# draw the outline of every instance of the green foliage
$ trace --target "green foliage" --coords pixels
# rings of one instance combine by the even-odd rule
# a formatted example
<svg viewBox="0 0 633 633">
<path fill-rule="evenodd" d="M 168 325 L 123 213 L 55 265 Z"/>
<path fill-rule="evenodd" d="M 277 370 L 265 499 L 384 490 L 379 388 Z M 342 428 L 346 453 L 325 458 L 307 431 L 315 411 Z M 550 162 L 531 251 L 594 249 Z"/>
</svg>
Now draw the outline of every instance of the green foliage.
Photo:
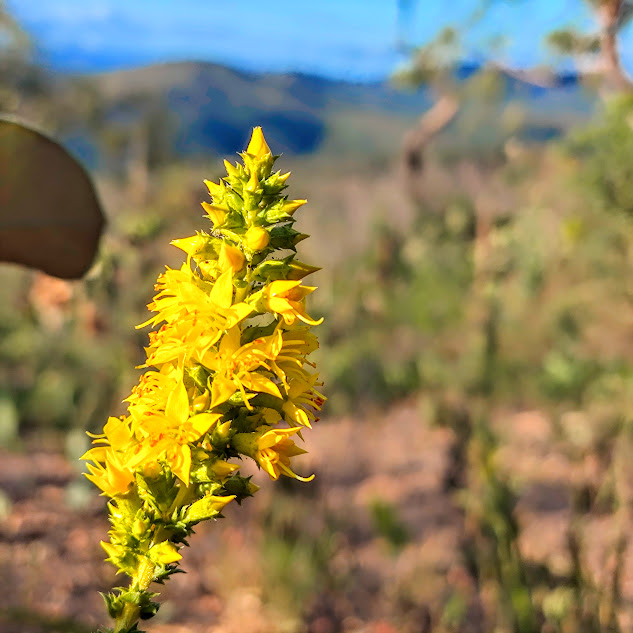
<svg viewBox="0 0 633 633">
<path fill-rule="evenodd" d="M 546 42 L 554 51 L 563 55 L 578 55 L 595 54 L 600 51 L 600 45 L 599 38 L 595 36 L 581 34 L 569 29 L 557 29 L 549 33 L 546 37 Z"/>
<path fill-rule="evenodd" d="M 370 511 L 375 531 L 383 538 L 384 538 L 394 551 L 398 551 L 408 543 L 410 539 L 409 531 L 406 526 L 399 517 L 397 509 L 391 504 L 380 499 L 376 499 L 370 505 Z"/>
<path fill-rule="evenodd" d="M 597 122 L 572 136 L 566 146 L 570 154 L 579 161 L 579 174 L 578 183 L 582 183 L 584 191 L 590 196 L 588 202 L 597 205 L 603 210 L 633 216 L 633 194 L 630 184 L 633 177 L 633 164 L 630 158 L 633 151 L 633 135 L 632 131 L 633 113 L 633 98 L 629 96 L 619 96 L 606 105 L 604 114 Z"/>
<path fill-rule="evenodd" d="M 305 616 L 320 595 L 339 589 L 342 581 L 329 568 L 337 546 L 335 533 L 338 521 L 321 512 L 314 514 L 314 500 L 289 480 L 283 483 L 290 490 L 278 492 L 274 511 L 270 509 L 264 516 L 261 549 L 262 566 L 266 577 L 264 587 L 266 601 L 286 614 L 296 617 Z M 304 519 L 309 513 L 312 519 L 307 526 Z"/>
</svg>

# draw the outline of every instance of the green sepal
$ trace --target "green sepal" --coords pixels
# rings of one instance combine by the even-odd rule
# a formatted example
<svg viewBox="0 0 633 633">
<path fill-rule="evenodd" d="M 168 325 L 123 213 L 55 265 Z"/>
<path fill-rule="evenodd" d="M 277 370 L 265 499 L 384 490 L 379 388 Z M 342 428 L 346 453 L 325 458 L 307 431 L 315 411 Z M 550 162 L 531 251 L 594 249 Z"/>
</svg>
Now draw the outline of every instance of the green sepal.
<svg viewBox="0 0 633 633">
<path fill-rule="evenodd" d="M 116 499 L 112 499 L 108 504 L 108 508 L 111 519 L 111 522 L 132 521 L 141 507 L 141 501 L 137 493 L 132 491 L 124 495 L 119 495 Z"/>
<path fill-rule="evenodd" d="M 138 472 L 135 473 L 137 487 L 139 496 L 143 501 L 147 503 L 157 512 L 162 516 L 170 508 L 178 492 L 178 488 L 175 484 L 175 479 L 170 473 L 165 472 L 158 478 L 150 481 Z"/>
<path fill-rule="evenodd" d="M 253 293 L 246 299 L 246 303 L 252 307 L 256 312 L 261 314 L 265 313 L 269 311 L 266 292 L 266 288 Z"/>
<path fill-rule="evenodd" d="M 239 163 L 233 164 L 226 160 L 225 159 L 224 165 L 227 172 L 228 176 L 223 179 L 233 187 L 240 185 L 242 180 L 247 179 L 245 167 Z"/>
<path fill-rule="evenodd" d="M 135 553 L 125 546 L 123 545 L 116 545 L 109 543 L 110 547 L 120 549 L 121 553 L 114 557 L 111 555 L 106 559 L 116 566 L 121 571 L 132 578 L 138 569 L 139 563 L 139 555 Z"/>
<path fill-rule="evenodd" d="M 186 374 L 185 379 L 185 386 L 188 387 L 186 377 L 189 377 L 194 384 L 202 391 L 205 391 L 207 388 L 207 381 L 210 375 L 208 370 L 201 365 L 197 365 L 193 367 L 186 366 L 185 369 Z"/>
<path fill-rule="evenodd" d="M 251 481 L 252 476 L 244 477 L 238 475 L 234 475 L 223 484 L 224 489 L 231 495 L 235 495 L 237 504 L 241 505 L 242 500 L 248 497 L 253 497 Z"/>
<path fill-rule="evenodd" d="M 278 171 L 273 174 L 263 181 L 262 180 L 261 184 L 264 194 L 270 196 L 278 194 L 282 191 L 287 188 L 286 179 L 282 176 L 281 171 Z"/>
<path fill-rule="evenodd" d="M 217 481 L 217 477 L 213 472 L 212 467 L 214 462 L 217 461 L 216 458 L 208 458 L 204 461 L 198 461 L 200 462 L 193 461 L 190 472 L 190 480 L 195 483 L 203 484 L 215 484 L 219 489 L 220 485 Z M 206 492 L 212 492 L 211 488 L 207 487 Z"/>
<path fill-rule="evenodd" d="M 290 263 L 290 270 L 288 274 L 287 279 L 292 280 L 300 280 L 309 275 L 322 269 L 319 267 L 313 266 L 297 260 L 293 259 Z"/>
<path fill-rule="evenodd" d="M 286 279 L 291 269 L 290 263 L 295 254 L 280 260 L 267 260 L 258 265 L 253 271 L 252 275 L 255 280 L 264 282 L 265 283 L 276 280 L 282 279 Z"/>
<path fill-rule="evenodd" d="M 269 248 L 276 250 L 285 249 L 295 251 L 297 244 L 308 237 L 308 235 L 297 231 L 293 228 L 291 223 L 280 226 L 273 227 L 269 232 L 270 237 Z"/>
<path fill-rule="evenodd" d="M 287 200 L 285 198 L 281 198 L 263 209 L 258 214 L 258 219 L 263 220 L 269 224 L 274 224 L 278 222 L 286 221 L 292 219 L 292 215 L 285 208 Z"/>
<path fill-rule="evenodd" d="M 125 587 L 115 587 L 112 592 L 105 594 L 101 593 L 106 605 L 109 615 L 114 619 L 118 618 L 122 613 L 126 603 L 135 604 L 140 610 L 140 615 L 141 619 L 148 619 L 154 616 L 159 609 L 160 605 L 151 599 L 159 594 L 146 591 L 134 591 Z M 129 629 L 126 633 L 131 633 L 139 631 L 134 624 L 133 628 Z"/>
<path fill-rule="evenodd" d="M 233 212 L 241 217 L 241 213 L 243 209 L 244 203 L 243 199 L 238 193 L 233 190 L 227 190 L 224 196 L 224 202 L 228 207 L 229 212 Z"/>
</svg>

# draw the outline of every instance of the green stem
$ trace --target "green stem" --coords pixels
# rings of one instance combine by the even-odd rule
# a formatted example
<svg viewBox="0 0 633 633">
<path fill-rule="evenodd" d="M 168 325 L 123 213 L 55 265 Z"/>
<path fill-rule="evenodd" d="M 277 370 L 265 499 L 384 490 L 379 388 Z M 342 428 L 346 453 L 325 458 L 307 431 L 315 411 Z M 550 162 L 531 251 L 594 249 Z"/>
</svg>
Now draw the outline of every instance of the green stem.
<svg viewBox="0 0 633 633">
<path fill-rule="evenodd" d="M 124 607 L 121 613 L 117 616 L 113 633 L 127 633 L 134 628 L 140 618 L 140 605 L 137 603 L 127 602 Z M 138 570 L 131 580 L 130 587 L 132 591 L 142 593 L 148 589 L 154 577 L 155 566 L 148 558 L 142 557 Z"/>
</svg>

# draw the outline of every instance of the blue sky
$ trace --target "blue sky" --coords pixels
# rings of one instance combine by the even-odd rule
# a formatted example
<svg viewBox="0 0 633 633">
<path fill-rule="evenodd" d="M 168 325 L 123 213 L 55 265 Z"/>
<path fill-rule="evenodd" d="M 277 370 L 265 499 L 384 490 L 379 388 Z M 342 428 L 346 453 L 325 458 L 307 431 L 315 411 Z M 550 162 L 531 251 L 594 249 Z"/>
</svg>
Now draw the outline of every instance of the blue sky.
<svg viewBox="0 0 633 633">
<path fill-rule="evenodd" d="M 36 41 L 41 59 L 48 65 L 62 70 L 88 72 L 177 60 L 207 60 L 255 71 L 297 71 L 344 79 L 373 80 L 388 76 L 403 59 L 395 46 L 400 32 L 411 42 L 426 42 L 445 25 L 467 22 L 479 0 L 419 0 L 414 11 L 398 26 L 397 0 L 169 0 L 7 0 L 7 6 Z M 467 56 L 480 57 L 492 37 L 503 33 L 506 43 L 500 58 L 513 65 L 530 66 L 551 60 L 542 44 L 543 33 L 554 27 L 572 25 L 583 28 L 591 25 L 590 15 L 581 0 L 515 0 L 497 2 L 486 18 L 468 27 Z"/>
</svg>

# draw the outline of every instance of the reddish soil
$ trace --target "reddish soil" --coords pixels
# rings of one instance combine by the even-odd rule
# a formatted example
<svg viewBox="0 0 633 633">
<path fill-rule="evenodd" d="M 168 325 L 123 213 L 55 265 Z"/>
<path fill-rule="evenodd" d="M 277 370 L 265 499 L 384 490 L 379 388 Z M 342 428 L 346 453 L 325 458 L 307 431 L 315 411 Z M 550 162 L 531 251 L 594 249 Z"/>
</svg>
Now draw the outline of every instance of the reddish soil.
<svg viewBox="0 0 633 633">
<path fill-rule="evenodd" d="M 315 482 L 282 487 L 256 472 L 255 480 L 263 489 L 242 505 L 228 508 L 224 520 L 200 527 L 182 561 L 186 573 L 173 576 L 162 591 L 160 614 L 146 626 L 153 633 L 420 633 L 436 629 L 448 597 L 457 591 L 466 598 L 470 612 L 462 631 L 482 631 L 482 598 L 477 596 L 459 553 L 464 521 L 454 494 L 445 491 L 452 433 L 425 425 L 416 405 L 409 403 L 368 420 L 343 419 L 323 421 L 304 437 L 310 454 L 296 460 L 300 473 L 316 472 Z M 108 526 L 103 497 L 77 494 L 77 468 L 58 453 L 40 447 L 20 452 L 0 452 L 0 485 L 9 502 L 0 521 L 0 633 L 86 633 L 108 622 L 99 592 L 124 582 L 105 561 L 99 541 L 106 537 Z M 549 422 L 538 414 L 528 412 L 505 417 L 506 441 L 498 456 L 501 467 L 522 491 L 516 512 L 522 528 L 521 547 L 526 558 L 564 572 L 569 564 L 565 543 L 569 519 L 569 485 L 592 468 L 590 461 L 573 464 L 554 444 Z M 300 526 L 298 543 L 318 542 L 328 551 L 325 569 L 305 594 L 294 593 L 293 579 L 269 568 L 262 548 L 271 531 L 284 531 L 284 521 L 274 523 L 278 513 L 299 512 L 289 522 Z M 592 564 L 599 583 L 616 525 L 607 515 L 591 521 L 588 528 Z M 406 537 L 399 545 L 390 544 L 371 515 L 378 501 L 390 506 Z M 633 561 L 628 555 L 623 585 L 627 600 L 633 600 Z M 304 608 L 291 601 L 301 594 Z"/>
</svg>

